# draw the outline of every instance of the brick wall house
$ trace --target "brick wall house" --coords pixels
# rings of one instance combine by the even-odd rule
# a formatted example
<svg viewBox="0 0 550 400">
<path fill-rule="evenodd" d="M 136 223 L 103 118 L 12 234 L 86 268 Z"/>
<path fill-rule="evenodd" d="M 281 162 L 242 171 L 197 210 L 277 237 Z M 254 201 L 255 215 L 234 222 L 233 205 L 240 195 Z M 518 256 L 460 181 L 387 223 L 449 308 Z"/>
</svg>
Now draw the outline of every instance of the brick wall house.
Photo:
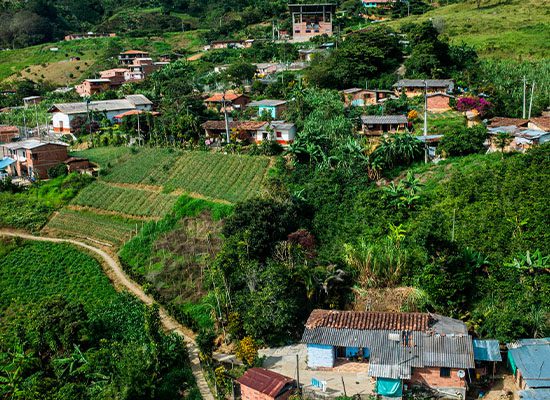
<svg viewBox="0 0 550 400">
<path fill-rule="evenodd" d="M 54 142 L 42 141 L 35 139 L 31 139 L 23 141 L 6 144 L 2 145 L 2 153 L 4 157 L 8 157 L 16 161 L 8 167 L 8 174 L 14 176 L 47 179 L 48 175 L 47 172 L 49 168 L 56 166 L 64 162 L 68 157 L 67 149 L 68 145 L 62 142 Z"/>
<path fill-rule="evenodd" d="M 251 368 L 244 373 L 237 381 L 240 386 L 241 396 L 242 400 L 287 400 L 293 393 L 297 386 L 296 381 L 291 378 L 263 368 Z"/>
<path fill-rule="evenodd" d="M 111 89 L 111 82 L 109 79 L 105 79 L 87 79 L 83 81 L 80 85 L 76 85 L 75 88 L 76 92 L 82 97 L 89 97 L 95 94 L 104 92 Z"/>
<path fill-rule="evenodd" d="M 455 97 L 444 93 L 439 92 L 437 93 L 433 93 L 426 95 L 427 107 L 428 111 L 435 112 L 443 112 L 451 110 L 450 99 Z"/>
<path fill-rule="evenodd" d="M 346 362 L 364 363 L 368 377 L 376 378 L 376 390 L 379 395 L 394 397 L 401 395 L 405 384 L 426 386 L 442 393 L 465 396 L 467 388 L 466 370 L 475 367 L 473 345 L 465 324 L 461 321 L 435 314 L 421 313 L 370 312 L 326 310 L 314 310 L 307 320 L 302 340 L 307 346 L 307 364 L 309 369 L 329 371 L 337 365 L 340 369 Z"/>
<path fill-rule="evenodd" d="M 12 141 L 15 138 L 19 136 L 19 131 L 17 127 L 13 126 L 1 125 L 0 128 L 0 143 L 8 143 Z"/>
<path fill-rule="evenodd" d="M 414 97 L 423 95 L 425 91 L 429 94 L 437 93 L 441 92 L 445 93 L 454 91 L 454 81 L 450 79 L 402 79 L 393 85 L 394 90 L 396 91 L 396 95 L 400 95 L 404 93 L 407 97 Z"/>
</svg>

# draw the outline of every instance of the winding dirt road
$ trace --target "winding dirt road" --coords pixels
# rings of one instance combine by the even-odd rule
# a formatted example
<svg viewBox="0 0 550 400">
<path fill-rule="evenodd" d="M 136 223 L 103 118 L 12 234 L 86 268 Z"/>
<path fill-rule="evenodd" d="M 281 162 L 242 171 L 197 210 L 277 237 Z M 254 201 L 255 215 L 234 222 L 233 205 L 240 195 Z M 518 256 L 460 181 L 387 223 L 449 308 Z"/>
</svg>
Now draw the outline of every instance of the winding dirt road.
<svg viewBox="0 0 550 400">
<path fill-rule="evenodd" d="M 42 237 L 16 231 L 0 230 L 0 236 L 18 237 L 29 240 L 42 241 L 60 243 L 69 243 L 85 249 L 93 253 L 96 257 L 100 259 L 106 273 L 117 288 L 124 288 L 146 304 L 150 305 L 154 303 L 153 298 L 147 295 L 139 285 L 126 276 L 117 258 L 98 248 L 77 240 L 48 237 Z M 205 400 L 215 400 L 208 386 L 201 368 L 198 354 L 199 352 L 194 339 L 193 333 L 170 316 L 163 307 L 160 307 L 160 316 L 162 325 L 167 331 L 174 332 L 184 338 L 187 346 L 193 374 L 202 397 Z"/>
</svg>

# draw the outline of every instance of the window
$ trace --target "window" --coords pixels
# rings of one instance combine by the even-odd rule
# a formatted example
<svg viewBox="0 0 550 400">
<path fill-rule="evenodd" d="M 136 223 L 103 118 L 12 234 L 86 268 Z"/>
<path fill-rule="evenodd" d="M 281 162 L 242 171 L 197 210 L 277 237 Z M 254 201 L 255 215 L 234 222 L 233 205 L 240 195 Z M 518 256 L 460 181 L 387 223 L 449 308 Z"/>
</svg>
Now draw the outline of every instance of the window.
<svg viewBox="0 0 550 400">
<path fill-rule="evenodd" d="M 282 138 L 282 132 L 278 131 L 276 133 L 276 137 L 278 138 Z"/>
<path fill-rule="evenodd" d="M 444 368 L 440 368 L 440 377 L 450 377 L 451 373 L 451 372 L 450 368 L 448 368 L 442 367 Z"/>
<path fill-rule="evenodd" d="M 34 160 L 38 160 L 38 154 L 34 153 L 33 155 L 32 153 L 32 159 Z"/>
</svg>

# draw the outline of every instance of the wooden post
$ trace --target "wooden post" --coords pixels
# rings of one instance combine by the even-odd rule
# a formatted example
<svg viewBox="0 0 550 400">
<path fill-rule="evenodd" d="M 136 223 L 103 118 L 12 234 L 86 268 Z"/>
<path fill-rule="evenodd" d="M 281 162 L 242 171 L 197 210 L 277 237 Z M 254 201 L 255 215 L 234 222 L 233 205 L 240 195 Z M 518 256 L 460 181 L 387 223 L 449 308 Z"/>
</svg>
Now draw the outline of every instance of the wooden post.
<svg viewBox="0 0 550 400">
<path fill-rule="evenodd" d="M 344 376 L 341 376 L 341 380 L 343 387 L 344 392 L 344 396 L 347 397 L 347 394 L 345 384 L 343 377 Z"/>
<path fill-rule="evenodd" d="M 300 355 L 296 354 L 296 367 L 297 385 L 297 389 L 299 394 L 301 394 L 300 382 L 299 367 L 299 356 Z"/>
</svg>

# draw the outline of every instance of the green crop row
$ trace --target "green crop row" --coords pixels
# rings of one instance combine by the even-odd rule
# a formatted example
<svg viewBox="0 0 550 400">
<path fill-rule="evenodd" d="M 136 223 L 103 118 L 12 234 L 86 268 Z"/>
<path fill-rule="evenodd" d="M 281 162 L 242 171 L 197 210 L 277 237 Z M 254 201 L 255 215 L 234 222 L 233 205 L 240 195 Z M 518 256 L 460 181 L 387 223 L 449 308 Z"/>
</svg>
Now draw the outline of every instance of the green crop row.
<svg viewBox="0 0 550 400">
<path fill-rule="evenodd" d="M 80 192 L 74 200 L 73 204 L 116 212 L 136 216 L 142 216 L 161 217 L 171 210 L 177 199 L 176 195 L 165 194 L 147 190 L 114 186 L 100 181 L 96 181 Z"/>
<path fill-rule="evenodd" d="M 71 235 L 90 237 L 101 241 L 105 241 L 113 244 L 119 246 L 128 240 L 140 230 L 143 224 L 142 221 L 110 215 L 105 215 L 87 211 L 77 211 L 65 208 L 54 215 L 45 228 L 53 229 Z"/>
</svg>

